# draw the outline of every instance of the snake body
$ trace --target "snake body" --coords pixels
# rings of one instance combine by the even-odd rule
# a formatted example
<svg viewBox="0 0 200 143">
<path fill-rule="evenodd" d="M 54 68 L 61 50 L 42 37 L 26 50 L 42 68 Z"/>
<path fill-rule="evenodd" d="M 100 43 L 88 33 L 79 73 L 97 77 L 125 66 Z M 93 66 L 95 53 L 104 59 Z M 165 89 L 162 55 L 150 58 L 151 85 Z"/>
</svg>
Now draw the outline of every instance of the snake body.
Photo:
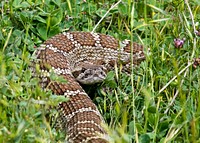
<svg viewBox="0 0 200 143">
<path fill-rule="evenodd" d="M 68 142 L 81 143 L 104 143 L 108 141 L 103 136 L 107 134 L 101 125 L 104 121 L 96 106 L 78 82 L 85 84 L 89 83 L 90 84 L 101 81 L 101 75 L 104 79 L 106 73 L 113 68 L 115 64 L 120 62 L 123 64 L 125 71 L 129 71 L 131 64 L 131 57 L 133 58 L 133 65 L 138 64 L 145 59 L 144 58 L 143 47 L 135 43 L 131 43 L 127 40 L 120 42 L 111 36 L 101 34 L 86 32 L 64 32 L 54 36 L 43 43 L 36 51 L 37 63 L 39 65 L 41 73 L 40 76 L 41 80 L 40 83 L 43 89 L 47 87 L 55 94 L 64 96 L 69 98 L 69 101 L 60 103 L 57 108 L 59 113 L 59 116 L 56 121 L 57 128 L 64 129 L 67 134 L 67 138 Z M 67 84 L 49 80 L 50 72 L 53 72 L 58 75 L 63 77 L 67 82 Z M 92 78 L 88 78 L 88 74 L 92 74 Z M 131 44 L 133 48 L 131 56 Z"/>
</svg>

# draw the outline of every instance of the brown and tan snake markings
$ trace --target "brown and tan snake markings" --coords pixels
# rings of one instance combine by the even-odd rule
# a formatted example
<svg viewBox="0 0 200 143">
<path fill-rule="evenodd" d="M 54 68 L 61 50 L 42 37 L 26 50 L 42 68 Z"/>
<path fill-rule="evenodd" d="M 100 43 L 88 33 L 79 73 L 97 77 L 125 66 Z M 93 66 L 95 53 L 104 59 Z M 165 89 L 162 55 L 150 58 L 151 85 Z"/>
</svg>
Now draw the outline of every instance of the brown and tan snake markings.
<svg viewBox="0 0 200 143">
<path fill-rule="evenodd" d="M 36 61 L 40 68 L 41 72 L 39 76 L 41 80 L 40 83 L 43 89 L 47 87 L 55 93 L 53 94 L 62 95 L 69 98 L 69 101 L 60 103 L 57 108 L 59 115 L 56 121 L 56 127 L 67 132 L 67 140 L 71 143 L 103 143 L 108 142 L 106 132 L 102 126 L 104 120 L 97 108 L 90 98 L 80 85 L 79 82 L 83 84 L 91 84 L 103 81 L 105 78 L 107 72 L 113 69 L 114 65 L 118 62 L 122 63 L 125 71 L 130 71 L 131 43 L 133 47 L 133 66 L 139 63 L 145 59 L 142 46 L 136 43 L 132 43 L 127 40 L 120 42 L 114 38 L 108 35 L 86 32 L 64 32 L 49 39 L 40 46 L 36 52 L 37 61 Z M 67 80 L 67 83 L 50 82 L 49 74 L 51 71 Z M 50 69 L 46 67 L 51 67 Z"/>
</svg>

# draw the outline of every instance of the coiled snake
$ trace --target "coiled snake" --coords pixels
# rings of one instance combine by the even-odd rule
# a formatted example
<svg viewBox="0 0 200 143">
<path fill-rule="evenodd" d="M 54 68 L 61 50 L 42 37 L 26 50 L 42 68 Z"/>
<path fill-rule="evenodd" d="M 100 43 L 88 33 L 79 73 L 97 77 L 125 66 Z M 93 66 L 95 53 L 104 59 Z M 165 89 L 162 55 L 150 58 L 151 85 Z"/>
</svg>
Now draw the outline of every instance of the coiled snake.
<svg viewBox="0 0 200 143">
<path fill-rule="evenodd" d="M 97 108 L 85 91 L 82 88 L 79 83 L 86 84 L 91 84 L 103 81 L 106 77 L 106 73 L 113 68 L 116 63 L 122 63 L 125 71 L 130 71 L 131 59 L 131 43 L 133 47 L 132 53 L 133 65 L 138 64 L 145 59 L 143 51 L 143 47 L 136 43 L 132 43 L 126 40 L 122 42 L 117 41 L 116 39 L 108 35 L 86 32 L 66 32 L 56 35 L 49 39 L 40 46 L 36 52 L 37 61 L 35 62 L 39 65 L 41 73 L 39 74 L 41 80 L 40 83 L 42 88 L 46 88 L 48 84 L 48 89 L 52 90 L 54 94 L 61 95 L 69 98 L 69 101 L 60 103 L 58 106 L 59 117 L 56 121 L 57 127 L 65 130 L 67 133 L 68 142 L 81 143 L 103 143 L 107 142 L 103 135 L 107 132 L 101 126 L 104 121 Z M 50 82 L 49 76 L 51 71 L 56 74 L 62 76 L 68 83 Z"/>
</svg>

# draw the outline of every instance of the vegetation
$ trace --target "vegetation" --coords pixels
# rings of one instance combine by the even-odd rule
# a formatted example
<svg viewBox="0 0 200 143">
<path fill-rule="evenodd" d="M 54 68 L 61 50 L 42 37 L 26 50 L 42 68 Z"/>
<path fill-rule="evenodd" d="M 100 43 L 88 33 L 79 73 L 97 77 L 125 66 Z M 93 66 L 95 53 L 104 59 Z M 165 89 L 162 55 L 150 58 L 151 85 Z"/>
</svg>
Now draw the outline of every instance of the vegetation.
<svg viewBox="0 0 200 143">
<path fill-rule="evenodd" d="M 4 143 L 11 142 L 63 142 L 65 137 L 61 132 L 57 131 L 50 126 L 48 121 L 45 117 L 50 106 L 55 106 L 58 102 L 66 100 L 53 95 L 50 91 L 46 92 L 39 87 L 37 78 L 32 78 L 29 66 L 33 58 L 32 54 L 37 46 L 50 37 L 63 31 L 93 31 L 111 35 L 121 40 L 130 39 L 144 45 L 145 49 L 146 59 L 140 66 L 133 70 L 133 73 L 129 76 L 121 72 L 120 67 L 109 73 L 106 81 L 97 87 L 97 91 L 93 99 L 104 117 L 108 126 L 106 127 L 110 135 L 112 142 L 121 143 L 129 143 L 133 142 L 140 143 L 157 142 L 161 143 L 174 142 L 191 142 L 196 143 L 200 141 L 200 68 L 193 68 L 192 63 L 193 59 L 200 56 L 199 51 L 200 40 L 194 29 L 198 30 L 200 18 L 200 4 L 199 0 L 143 0 L 137 1 L 125 0 L 119 1 L 111 0 L 107 1 L 101 0 L 78 0 L 74 1 L 54 0 L 6 0 L 0 2 L 0 101 L 0 142 Z M 183 46 L 173 44 L 176 38 L 183 40 Z M 96 24 L 103 18 L 99 25 Z M 119 2 L 115 7 L 111 6 Z M 106 87 L 109 90 L 102 90 Z"/>
</svg>

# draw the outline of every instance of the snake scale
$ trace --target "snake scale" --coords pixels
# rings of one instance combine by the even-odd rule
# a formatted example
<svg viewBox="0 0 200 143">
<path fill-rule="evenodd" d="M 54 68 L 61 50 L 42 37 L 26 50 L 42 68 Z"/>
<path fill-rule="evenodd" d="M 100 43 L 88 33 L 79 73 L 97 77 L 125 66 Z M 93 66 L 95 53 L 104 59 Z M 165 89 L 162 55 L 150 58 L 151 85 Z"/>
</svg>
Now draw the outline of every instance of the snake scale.
<svg viewBox="0 0 200 143">
<path fill-rule="evenodd" d="M 85 84 L 91 84 L 100 82 L 104 80 L 108 71 L 112 69 L 116 63 L 121 63 L 125 71 L 130 71 L 131 61 L 132 56 L 133 65 L 138 64 L 145 59 L 143 47 L 137 43 L 133 43 L 127 40 L 120 42 L 111 36 L 102 34 L 87 32 L 64 32 L 54 36 L 43 43 L 36 51 L 36 62 L 39 66 L 40 70 L 40 84 L 43 88 L 47 88 L 57 95 L 62 95 L 69 98 L 69 101 L 60 103 L 57 107 L 60 116 L 56 120 L 56 127 L 62 129 L 67 132 L 67 140 L 71 143 L 104 143 L 108 142 L 105 136 L 107 134 L 102 125 L 104 121 L 96 106 L 81 86 L 80 83 Z M 67 82 L 67 84 L 49 80 L 50 72 L 53 72 L 58 75 L 63 77 Z M 131 44 L 133 48 L 131 49 Z"/>
</svg>

